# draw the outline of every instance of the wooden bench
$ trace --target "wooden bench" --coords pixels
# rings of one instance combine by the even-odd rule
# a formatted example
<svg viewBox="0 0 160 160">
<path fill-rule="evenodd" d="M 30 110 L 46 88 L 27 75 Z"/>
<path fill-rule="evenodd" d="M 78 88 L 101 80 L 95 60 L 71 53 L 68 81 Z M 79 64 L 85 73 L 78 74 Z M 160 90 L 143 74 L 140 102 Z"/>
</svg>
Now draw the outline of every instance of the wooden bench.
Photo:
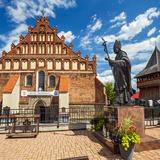
<svg viewBox="0 0 160 160">
<path fill-rule="evenodd" d="M 15 130 L 19 130 L 23 132 L 23 133 L 29 131 L 34 132 L 36 129 L 36 125 L 30 125 L 26 126 L 22 125 L 17 125 L 16 127 L 15 125 Z M 12 130 L 12 126 L 7 126 L 9 127 L 5 127 L 7 128 L 5 129 Z"/>
<path fill-rule="evenodd" d="M 11 134 L 7 134 L 5 135 L 9 138 L 34 138 L 38 135 L 35 133 L 9 133 Z"/>
<path fill-rule="evenodd" d="M 8 132 L 6 136 L 9 138 L 16 138 L 20 137 L 18 138 L 27 137 L 36 137 L 38 135 L 39 129 L 39 120 L 40 116 L 38 115 L 9 115 L 9 118 L 13 119 L 12 120 L 12 125 L 7 127 L 8 128 Z M 34 122 L 37 124 L 30 124 L 20 125 L 16 125 L 17 119 L 20 120 L 18 119 L 24 120 L 24 122 L 29 119 L 34 119 Z M 17 132 L 15 131 L 20 131 L 19 130 L 23 132 Z"/>
</svg>

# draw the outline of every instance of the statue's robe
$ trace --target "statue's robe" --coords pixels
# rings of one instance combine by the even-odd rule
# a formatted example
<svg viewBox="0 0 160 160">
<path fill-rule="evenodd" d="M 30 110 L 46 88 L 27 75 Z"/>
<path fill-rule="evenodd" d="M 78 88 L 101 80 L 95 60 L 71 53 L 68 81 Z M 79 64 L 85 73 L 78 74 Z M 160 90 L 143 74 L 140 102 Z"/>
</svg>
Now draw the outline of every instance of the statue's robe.
<svg viewBox="0 0 160 160">
<path fill-rule="evenodd" d="M 131 66 L 130 61 L 128 57 L 126 52 L 122 51 L 120 51 L 116 56 L 114 61 L 111 61 L 110 65 L 111 64 L 114 77 L 115 81 L 115 85 L 116 99 L 116 103 L 121 105 L 125 104 L 130 103 L 130 98 L 132 93 L 131 80 Z"/>
</svg>

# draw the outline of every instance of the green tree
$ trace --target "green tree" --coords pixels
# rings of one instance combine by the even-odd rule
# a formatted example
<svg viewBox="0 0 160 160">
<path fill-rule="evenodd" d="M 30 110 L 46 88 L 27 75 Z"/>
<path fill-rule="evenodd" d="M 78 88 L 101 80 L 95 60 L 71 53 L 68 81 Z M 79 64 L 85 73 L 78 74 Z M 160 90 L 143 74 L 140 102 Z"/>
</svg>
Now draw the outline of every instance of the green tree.
<svg viewBox="0 0 160 160">
<path fill-rule="evenodd" d="M 115 93 L 113 85 L 113 83 L 109 82 L 105 84 L 105 88 L 108 100 L 110 105 L 112 105 L 115 99 Z"/>
</svg>

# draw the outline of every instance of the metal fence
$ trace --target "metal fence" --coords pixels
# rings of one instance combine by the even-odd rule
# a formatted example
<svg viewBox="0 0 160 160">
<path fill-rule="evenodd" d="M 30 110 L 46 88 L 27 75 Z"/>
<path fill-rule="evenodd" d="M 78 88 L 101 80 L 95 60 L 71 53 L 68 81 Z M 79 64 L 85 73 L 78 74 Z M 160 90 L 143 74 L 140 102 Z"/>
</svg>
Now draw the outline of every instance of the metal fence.
<svg viewBox="0 0 160 160">
<path fill-rule="evenodd" d="M 160 125 L 160 106 L 156 107 L 144 107 L 145 122 L 145 126 L 155 126 Z"/>
<path fill-rule="evenodd" d="M 113 126 L 116 121 L 117 121 L 116 117 L 116 112 L 114 111 L 105 111 L 106 108 L 100 107 L 79 107 L 65 108 L 61 108 L 50 106 L 44 106 L 46 107 L 42 107 L 34 109 L 12 109 L 2 108 L 4 109 L 0 111 L 0 132 L 8 127 L 6 126 L 12 125 L 13 121 L 11 117 L 10 119 L 10 115 L 40 115 L 40 125 L 44 125 L 42 126 L 53 124 L 57 126 L 57 127 L 61 125 L 62 124 L 75 124 L 77 123 L 90 124 L 91 119 L 95 117 L 104 116 L 108 117 L 109 119 L 112 123 Z M 160 125 L 160 107 L 144 107 L 145 117 L 145 126 L 153 126 Z M 35 121 L 33 117 L 32 119 L 29 119 L 30 123 L 34 125 Z M 25 120 L 26 119 L 20 120 L 19 118 L 18 123 L 19 124 L 23 124 Z"/>
<path fill-rule="evenodd" d="M 5 109 L 1 110 L 0 117 L 0 126 L 5 126 L 10 124 L 11 122 L 12 124 L 12 119 L 9 118 L 10 115 L 32 115 L 37 114 L 35 115 L 40 115 L 40 123 L 46 124 L 50 124 L 53 123 L 58 125 L 62 123 L 90 123 L 90 120 L 95 117 L 101 115 L 103 115 L 103 108 L 85 107 L 66 108 L 62 108 L 54 107 L 48 106 L 50 107 L 44 106 L 46 107 L 42 107 L 34 109 L 15 109 L 3 108 Z M 34 119 L 30 121 L 32 122 L 30 123 L 34 123 Z"/>
</svg>

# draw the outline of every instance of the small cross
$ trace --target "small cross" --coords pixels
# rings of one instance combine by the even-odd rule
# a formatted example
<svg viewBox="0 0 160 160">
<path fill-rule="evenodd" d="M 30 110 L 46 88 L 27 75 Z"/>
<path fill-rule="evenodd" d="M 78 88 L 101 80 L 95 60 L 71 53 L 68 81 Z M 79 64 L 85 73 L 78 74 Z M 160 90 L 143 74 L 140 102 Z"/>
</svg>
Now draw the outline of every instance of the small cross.
<svg viewBox="0 0 160 160">
<path fill-rule="evenodd" d="M 44 8 L 41 12 L 42 16 L 43 18 L 45 14 Z"/>
</svg>

